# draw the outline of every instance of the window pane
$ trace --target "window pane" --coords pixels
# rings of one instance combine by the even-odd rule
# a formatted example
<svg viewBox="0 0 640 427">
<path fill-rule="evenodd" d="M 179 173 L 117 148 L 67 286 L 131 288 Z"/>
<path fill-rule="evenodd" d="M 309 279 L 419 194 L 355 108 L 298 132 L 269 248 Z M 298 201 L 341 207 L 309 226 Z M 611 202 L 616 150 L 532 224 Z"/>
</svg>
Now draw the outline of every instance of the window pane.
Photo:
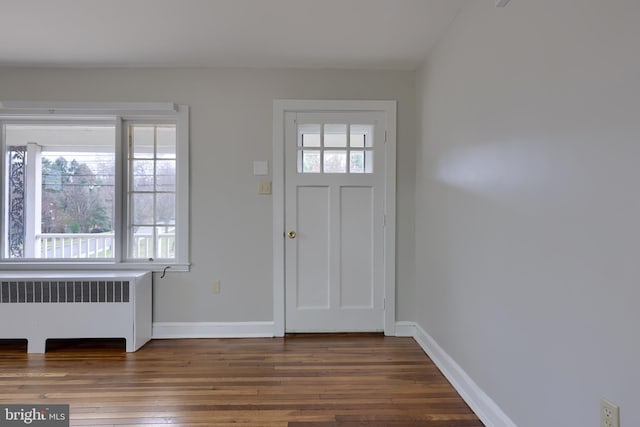
<svg viewBox="0 0 640 427">
<path fill-rule="evenodd" d="M 302 173 L 320 173 L 321 171 L 320 150 L 305 150 L 300 152 L 301 167 L 299 167 L 299 172 L 301 169 Z"/>
<path fill-rule="evenodd" d="M 298 126 L 298 147 L 320 147 L 320 124 L 303 124 Z"/>
<path fill-rule="evenodd" d="M 171 225 L 175 224 L 175 194 L 171 193 L 161 193 L 156 195 L 156 215 L 155 222 L 156 224 Z"/>
<path fill-rule="evenodd" d="M 176 164 L 175 160 L 158 160 L 156 164 L 156 173 L 155 177 L 156 183 L 156 191 L 167 191 L 174 192 L 176 188 Z"/>
<path fill-rule="evenodd" d="M 347 155 L 346 151 L 324 151 L 324 173 L 346 173 L 347 169 Z"/>
<path fill-rule="evenodd" d="M 157 127 L 157 138 L 156 157 L 164 159 L 176 159 L 176 125 L 164 125 Z"/>
<path fill-rule="evenodd" d="M 364 151 L 350 151 L 350 173 L 364 173 Z"/>
<path fill-rule="evenodd" d="M 132 154 L 134 158 L 154 158 L 154 147 L 155 143 L 154 126 L 148 125 L 132 125 Z"/>
<path fill-rule="evenodd" d="M 350 173 L 373 173 L 373 155 L 372 151 L 368 150 L 354 150 L 350 152 Z"/>
<path fill-rule="evenodd" d="M 136 225 L 149 225 L 154 223 L 154 193 L 134 193 L 132 196 L 132 201 L 131 205 L 133 222 Z"/>
<path fill-rule="evenodd" d="M 373 147 L 373 125 L 351 125 L 350 132 L 350 147 Z"/>
<path fill-rule="evenodd" d="M 153 155 L 147 160 L 139 160 L 131 159 L 132 177 L 132 183 L 130 187 L 130 203 L 131 215 L 136 226 L 144 225 L 150 228 L 140 229 L 130 236 L 130 248 L 129 252 L 131 256 L 141 258 L 175 257 L 175 248 L 176 182 L 177 163 L 176 156 L 176 125 L 157 124 L 159 125 L 131 125 L 133 144 L 136 149 L 140 148 L 142 154 L 132 153 L 136 157 L 140 156 L 145 157 L 149 151 Z M 168 233 L 172 234 L 171 245 L 164 235 Z M 138 234 L 144 231 L 148 235 L 142 236 Z M 142 143 L 138 144 L 137 138 L 141 138 Z"/>
<path fill-rule="evenodd" d="M 131 245 L 130 246 L 130 258 L 147 259 L 154 258 L 154 237 L 153 235 L 154 227 L 132 227 L 132 232 L 130 238 Z"/>
<path fill-rule="evenodd" d="M 162 227 L 156 227 L 156 238 L 157 258 L 175 258 L 175 227 L 168 227 L 164 226 Z"/>
<path fill-rule="evenodd" d="M 132 162 L 133 188 L 134 191 L 143 191 L 148 192 L 154 190 L 154 160 L 135 160 Z"/>
<path fill-rule="evenodd" d="M 11 258 L 112 258 L 114 241 L 115 159 L 115 127 L 111 125 L 56 125 L 23 124 L 5 126 L 8 165 L 5 178 L 9 188 L 5 198 L 9 208 L 7 214 L 8 231 L 4 237 L 7 249 L 4 255 Z M 27 169 L 29 161 L 37 167 Z M 26 200 L 33 200 L 34 205 L 27 205 Z"/>
<path fill-rule="evenodd" d="M 341 148 L 347 146 L 347 124 L 324 124 L 324 147 L 336 147 Z"/>
</svg>

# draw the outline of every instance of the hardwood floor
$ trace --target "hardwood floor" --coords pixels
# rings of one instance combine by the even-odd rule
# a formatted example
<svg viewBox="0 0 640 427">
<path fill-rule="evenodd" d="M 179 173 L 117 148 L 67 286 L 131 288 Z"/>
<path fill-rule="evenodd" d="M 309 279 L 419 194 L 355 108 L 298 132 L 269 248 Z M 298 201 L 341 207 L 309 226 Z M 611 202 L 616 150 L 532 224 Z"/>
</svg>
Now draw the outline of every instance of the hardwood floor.
<svg viewBox="0 0 640 427">
<path fill-rule="evenodd" d="M 153 340 L 136 353 L 125 353 L 123 342 L 92 340 L 50 342 L 46 355 L 26 355 L 26 344 L 0 340 L 0 404 L 71 404 L 71 426 L 160 426 L 327 427 L 331 426 L 412 427 L 477 427 L 483 425 L 414 341 L 409 338 L 384 337 L 380 335 L 295 335 L 284 338 L 249 339 Z"/>
</svg>

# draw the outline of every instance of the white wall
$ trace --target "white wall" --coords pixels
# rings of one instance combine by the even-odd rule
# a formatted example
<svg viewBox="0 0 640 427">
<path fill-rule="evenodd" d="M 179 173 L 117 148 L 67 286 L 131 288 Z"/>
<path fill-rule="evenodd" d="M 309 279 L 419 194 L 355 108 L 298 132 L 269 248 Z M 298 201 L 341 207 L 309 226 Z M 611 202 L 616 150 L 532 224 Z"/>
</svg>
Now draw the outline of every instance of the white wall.
<svg viewBox="0 0 640 427">
<path fill-rule="evenodd" d="M 640 1 L 628 0 L 514 0 L 504 9 L 495 9 L 491 0 L 469 0 L 418 76 L 421 135 L 418 150 L 416 216 L 417 265 L 416 316 L 419 323 L 519 427 L 561 426 L 599 427 L 599 398 L 603 395 L 621 406 L 622 427 L 640 426 L 640 309 L 640 24 Z"/>
<path fill-rule="evenodd" d="M 415 293 L 413 228 L 415 167 L 415 73 L 401 71 L 264 70 L 238 69 L 20 69 L 0 68 L 0 100 L 91 101 L 173 101 L 191 106 L 191 197 L 192 233 L 191 238 L 192 270 L 188 273 L 168 273 L 164 280 L 155 279 L 154 298 L 154 322 L 224 322 L 273 320 L 272 273 L 272 198 L 257 194 L 259 177 L 252 176 L 252 161 L 272 159 L 272 99 L 394 99 L 398 101 L 398 155 L 401 166 L 398 173 L 398 320 L 411 320 L 413 316 L 411 302 Z M 214 279 L 221 279 L 221 293 L 215 296 L 210 289 Z"/>
</svg>

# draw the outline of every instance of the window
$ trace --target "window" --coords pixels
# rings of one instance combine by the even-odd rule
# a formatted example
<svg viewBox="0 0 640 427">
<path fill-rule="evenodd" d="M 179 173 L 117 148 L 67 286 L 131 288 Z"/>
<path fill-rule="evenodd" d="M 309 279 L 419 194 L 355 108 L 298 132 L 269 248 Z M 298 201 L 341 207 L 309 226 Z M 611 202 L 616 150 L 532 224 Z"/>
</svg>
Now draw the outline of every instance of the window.
<svg viewBox="0 0 640 427">
<path fill-rule="evenodd" d="M 162 268 L 169 265 L 178 269 L 188 269 L 188 107 L 171 104 L 151 104 L 93 105 L 89 108 L 80 104 L 64 109 L 33 107 L 12 109 L 0 107 L 0 124 L 2 128 L 2 213 L 0 251 L 0 263 L 33 266 L 41 265 L 88 266 L 94 265 L 139 268 Z"/>
<path fill-rule="evenodd" d="M 6 204 L 7 232 L 5 257 L 11 259 L 113 258 L 114 230 L 115 152 L 115 126 L 111 124 L 82 125 L 54 124 L 27 124 L 4 124 L 5 143 L 8 166 L 5 177 L 7 183 Z"/>
<path fill-rule="evenodd" d="M 176 197 L 176 125 L 140 125 L 130 124 L 129 128 L 129 169 L 130 173 L 128 193 L 128 202 L 130 207 L 129 238 L 129 254 L 131 258 L 165 258 L 170 259 L 175 257 L 175 233 L 176 223 L 175 219 Z"/>
<path fill-rule="evenodd" d="M 298 124 L 298 173 L 323 173 L 327 174 L 344 173 L 358 174 L 365 173 L 373 173 L 373 125 L 365 124 L 334 124 L 328 123 L 320 124 Z"/>
</svg>

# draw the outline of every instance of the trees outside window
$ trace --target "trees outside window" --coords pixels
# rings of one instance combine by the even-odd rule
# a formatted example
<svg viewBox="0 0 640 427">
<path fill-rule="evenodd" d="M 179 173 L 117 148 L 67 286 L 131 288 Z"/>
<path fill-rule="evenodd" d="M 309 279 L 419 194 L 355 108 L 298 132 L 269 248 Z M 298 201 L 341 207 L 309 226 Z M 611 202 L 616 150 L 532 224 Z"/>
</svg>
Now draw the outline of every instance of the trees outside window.
<svg viewBox="0 0 640 427">
<path fill-rule="evenodd" d="M 52 161 L 45 156 L 42 160 L 42 233 L 88 233 L 113 232 L 114 173 L 113 162 L 103 162 L 94 164 L 95 171 L 88 163 L 80 163 L 75 159 L 68 161 L 66 157 L 61 156 Z"/>
</svg>

